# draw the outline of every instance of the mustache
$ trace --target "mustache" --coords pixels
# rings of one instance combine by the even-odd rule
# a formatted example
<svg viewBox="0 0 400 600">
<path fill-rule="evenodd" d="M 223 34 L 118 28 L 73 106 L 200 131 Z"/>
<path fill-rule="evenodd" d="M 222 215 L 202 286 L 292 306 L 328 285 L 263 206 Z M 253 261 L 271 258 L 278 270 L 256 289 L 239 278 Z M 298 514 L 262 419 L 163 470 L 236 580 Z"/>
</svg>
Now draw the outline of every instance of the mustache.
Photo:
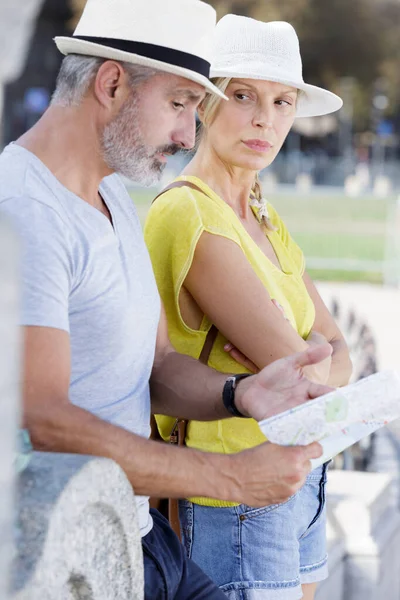
<svg viewBox="0 0 400 600">
<path fill-rule="evenodd" d="M 180 146 L 176 144 L 169 144 L 171 145 L 166 145 L 158 148 L 154 154 L 159 153 L 165 154 L 174 155 L 181 150 Z"/>
</svg>

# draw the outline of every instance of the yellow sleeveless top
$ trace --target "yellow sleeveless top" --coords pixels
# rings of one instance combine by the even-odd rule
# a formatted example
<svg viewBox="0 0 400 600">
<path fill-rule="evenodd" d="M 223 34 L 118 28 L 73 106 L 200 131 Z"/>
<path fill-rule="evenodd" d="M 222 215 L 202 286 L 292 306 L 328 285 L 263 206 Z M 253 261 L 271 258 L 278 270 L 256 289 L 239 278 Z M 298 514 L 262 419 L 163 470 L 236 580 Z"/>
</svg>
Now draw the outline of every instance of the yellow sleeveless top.
<svg viewBox="0 0 400 600">
<path fill-rule="evenodd" d="M 198 330 L 191 329 L 182 319 L 179 304 L 179 294 L 192 262 L 197 242 L 203 232 L 222 236 L 235 242 L 242 250 L 271 297 L 281 304 L 287 317 L 293 326 L 303 338 L 307 337 L 314 323 L 315 308 L 302 279 L 304 271 L 304 257 L 302 251 L 292 239 L 276 211 L 268 204 L 269 218 L 278 229 L 267 234 L 283 270 L 278 269 L 266 256 L 246 230 L 230 206 L 198 177 L 178 177 L 175 181 L 188 180 L 206 193 L 184 187 L 170 190 L 157 199 L 150 209 L 145 225 L 144 233 L 160 294 L 166 310 L 170 340 L 176 351 L 198 359 L 208 332 L 212 324 L 205 314 Z M 187 446 L 209 452 L 234 453 L 256 446 L 266 441 L 255 420 L 250 419 L 230 418 L 224 420 L 209 422 L 189 421 L 186 442 Z M 233 360 L 223 348 L 227 341 L 219 332 L 208 360 L 209 366 L 223 373 L 244 373 L 246 369 Z M 175 419 L 157 414 L 157 423 L 162 437 L 167 441 Z M 202 498 L 190 498 L 194 502 L 204 505 L 217 506 L 234 506 L 234 503 Z"/>
</svg>

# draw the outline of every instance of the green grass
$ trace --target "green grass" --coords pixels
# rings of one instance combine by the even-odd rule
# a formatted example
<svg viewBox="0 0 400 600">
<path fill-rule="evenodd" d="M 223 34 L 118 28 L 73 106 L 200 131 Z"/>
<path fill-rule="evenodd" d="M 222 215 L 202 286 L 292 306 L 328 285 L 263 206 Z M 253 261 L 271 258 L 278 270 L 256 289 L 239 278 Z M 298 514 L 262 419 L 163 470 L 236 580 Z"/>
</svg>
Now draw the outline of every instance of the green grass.
<svg viewBox="0 0 400 600">
<path fill-rule="evenodd" d="M 376 284 L 383 284 L 383 274 L 379 272 L 361 271 L 333 270 L 335 269 L 316 269 L 308 268 L 307 270 L 309 274 L 314 281 L 348 282 L 362 282 Z"/>
<path fill-rule="evenodd" d="M 337 222 L 344 221 L 356 221 L 381 222 L 385 220 L 388 206 L 395 200 L 393 197 L 386 199 L 377 198 L 372 196 L 364 196 L 360 198 L 350 198 L 343 196 L 329 195 L 291 196 L 290 195 L 273 195 L 268 198 L 273 205 L 284 218 L 289 220 L 294 219 L 299 219 L 306 222 L 310 219 L 332 219 Z"/>
<path fill-rule="evenodd" d="M 318 233 L 297 232 L 292 235 L 302 249 L 306 257 L 352 259 L 383 261 L 385 248 L 385 236 L 381 234 L 360 235 L 340 232 Z"/>
<path fill-rule="evenodd" d="M 350 198 L 334 195 L 294 195 L 275 194 L 268 197 L 273 206 L 277 209 L 295 240 L 299 244 L 310 263 L 309 272 L 314 279 L 338 281 L 364 281 L 374 283 L 381 283 L 383 278 L 380 265 L 385 259 L 387 222 L 396 198 L 381 199 L 370 196 L 359 198 Z M 155 192 L 141 191 L 132 195 L 143 224 Z M 330 261 L 327 267 L 320 268 L 318 261 L 316 267 L 312 266 L 313 259 Z M 371 266 L 370 261 L 377 264 Z"/>
</svg>

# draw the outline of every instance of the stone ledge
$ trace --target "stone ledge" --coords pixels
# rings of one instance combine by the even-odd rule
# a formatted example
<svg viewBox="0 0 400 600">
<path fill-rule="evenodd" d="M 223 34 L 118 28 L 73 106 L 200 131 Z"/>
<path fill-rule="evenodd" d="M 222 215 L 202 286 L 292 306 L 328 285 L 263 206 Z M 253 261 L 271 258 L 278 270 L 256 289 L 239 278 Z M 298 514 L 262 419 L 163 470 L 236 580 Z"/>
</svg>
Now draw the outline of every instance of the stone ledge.
<svg viewBox="0 0 400 600">
<path fill-rule="evenodd" d="M 16 600 L 71 600 L 78 598 L 88 600 L 143 600 L 143 574 L 141 540 L 136 517 L 136 506 L 132 489 L 122 469 L 111 460 L 84 456 L 34 452 L 30 465 L 19 477 L 16 535 L 16 555 L 12 570 L 11 599 Z"/>
</svg>

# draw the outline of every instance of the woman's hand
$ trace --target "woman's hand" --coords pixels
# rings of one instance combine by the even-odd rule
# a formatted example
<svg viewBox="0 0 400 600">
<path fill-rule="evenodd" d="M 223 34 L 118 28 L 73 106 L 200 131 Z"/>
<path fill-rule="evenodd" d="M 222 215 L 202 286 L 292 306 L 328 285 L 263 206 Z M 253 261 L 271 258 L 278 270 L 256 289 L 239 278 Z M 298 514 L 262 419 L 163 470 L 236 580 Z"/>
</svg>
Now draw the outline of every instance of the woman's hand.
<svg viewBox="0 0 400 600">
<path fill-rule="evenodd" d="M 230 342 L 224 345 L 224 350 L 237 362 L 243 366 L 251 372 L 255 374 L 259 372 L 260 369 L 250 360 L 241 352 L 234 346 Z"/>
<path fill-rule="evenodd" d="M 327 383 L 329 380 L 332 362 L 332 354 L 318 364 L 318 379 L 320 382 Z M 324 335 L 312 329 L 306 340 L 311 349 L 317 346 L 325 345 L 328 343 Z"/>
</svg>

